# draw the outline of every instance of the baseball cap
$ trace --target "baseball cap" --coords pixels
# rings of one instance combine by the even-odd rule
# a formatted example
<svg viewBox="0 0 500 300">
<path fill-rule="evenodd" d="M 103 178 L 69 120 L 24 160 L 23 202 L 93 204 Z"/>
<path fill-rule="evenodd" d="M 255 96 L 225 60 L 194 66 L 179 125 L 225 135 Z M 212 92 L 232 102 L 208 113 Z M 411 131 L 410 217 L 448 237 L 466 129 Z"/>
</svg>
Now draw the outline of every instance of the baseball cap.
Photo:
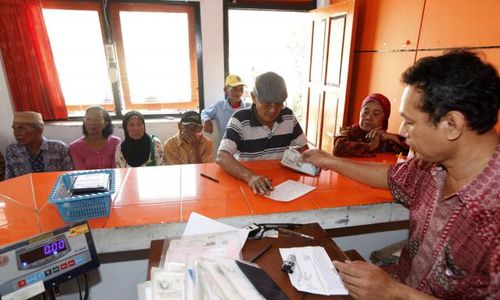
<svg viewBox="0 0 500 300">
<path fill-rule="evenodd" d="M 197 124 L 201 125 L 202 124 L 200 115 L 198 112 L 194 111 L 188 111 L 184 113 L 183 113 L 180 120 L 180 123 L 187 124 Z"/>
<path fill-rule="evenodd" d="M 239 76 L 232 74 L 231 74 L 227 76 L 225 82 L 225 86 L 229 86 L 233 87 L 242 85 L 246 85 L 244 83 Z"/>
<path fill-rule="evenodd" d="M 258 99 L 264 102 L 283 103 L 288 97 L 286 85 L 284 79 L 279 75 L 273 72 L 267 72 L 260 75 L 256 78 L 255 85 L 253 92 Z"/>
<path fill-rule="evenodd" d="M 44 124 L 42 116 L 40 113 L 32 111 L 25 111 L 21 112 L 15 112 L 13 122 L 18 123 L 38 124 L 42 125 Z"/>
</svg>

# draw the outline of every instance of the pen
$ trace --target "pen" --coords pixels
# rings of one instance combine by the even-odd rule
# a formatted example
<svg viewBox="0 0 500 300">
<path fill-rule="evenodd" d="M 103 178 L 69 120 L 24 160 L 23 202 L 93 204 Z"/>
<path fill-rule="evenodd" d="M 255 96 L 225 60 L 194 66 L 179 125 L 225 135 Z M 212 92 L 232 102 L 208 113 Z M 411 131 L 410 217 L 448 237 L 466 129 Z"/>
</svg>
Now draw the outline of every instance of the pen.
<svg viewBox="0 0 500 300">
<path fill-rule="evenodd" d="M 213 181 L 219 183 L 219 180 L 215 178 L 210 176 L 203 173 L 200 173 L 201 176 Z"/>
<path fill-rule="evenodd" d="M 269 244 L 269 245 L 256 254 L 250 261 L 253 262 L 255 261 L 268 250 L 272 247 L 272 244 Z"/>
<path fill-rule="evenodd" d="M 302 237 L 304 238 L 313 240 L 315 238 L 312 236 L 297 232 L 283 228 L 277 228 L 277 230 L 281 232 L 290 234 L 291 235 Z"/>
</svg>

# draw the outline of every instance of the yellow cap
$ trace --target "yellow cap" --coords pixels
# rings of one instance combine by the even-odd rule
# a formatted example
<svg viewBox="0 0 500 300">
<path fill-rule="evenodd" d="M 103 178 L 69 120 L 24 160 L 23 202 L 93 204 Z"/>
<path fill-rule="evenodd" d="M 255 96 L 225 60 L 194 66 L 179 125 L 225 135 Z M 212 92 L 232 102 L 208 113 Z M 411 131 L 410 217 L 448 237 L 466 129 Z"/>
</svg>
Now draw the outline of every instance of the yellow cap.
<svg viewBox="0 0 500 300">
<path fill-rule="evenodd" d="M 225 82 L 225 86 L 229 86 L 233 87 L 242 85 L 246 85 L 244 83 L 239 76 L 232 74 L 231 74 L 227 76 Z"/>
</svg>

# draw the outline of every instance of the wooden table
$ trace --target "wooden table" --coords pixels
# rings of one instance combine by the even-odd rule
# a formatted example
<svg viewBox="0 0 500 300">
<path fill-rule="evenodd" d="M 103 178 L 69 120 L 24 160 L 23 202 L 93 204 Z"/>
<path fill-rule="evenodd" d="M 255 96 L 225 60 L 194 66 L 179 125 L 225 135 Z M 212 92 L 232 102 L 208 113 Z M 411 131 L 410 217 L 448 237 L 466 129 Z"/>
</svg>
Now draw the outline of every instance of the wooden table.
<svg viewBox="0 0 500 300">
<path fill-rule="evenodd" d="M 306 293 L 297 291 L 292 285 L 287 274 L 281 270 L 282 259 L 278 249 L 283 248 L 310 246 L 323 246 L 331 259 L 336 260 L 343 261 L 348 258 L 352 260 L 363 258 L 354 250 L 347 251 L 351 256 L 349 257 L 339 248 L 322 228 L 316 223 L 310 223 L 292 230 L 313 236 L 314 240 L 307 239 L 300 237 L 280 234 L 279 238 L 264 238 L 257 240 L 248 240 L 242 250 L 242 255 L 244 260 L 249 260 L 270 244 L 272 244 L 271 248 L 262 255 L 254 262 L 260 266 L 280 287 L 290 299 L 352 299 L 348 296 L 325 296 Z M 162 252 L 168 245 L 168 241 L 162 240 L 155 240 L 151 242 L 150 255 L 148 269 L 148 276 L 147 280 L 150 280 L 150 271 L 152 266 L 158 266 L 160 261 Z"/>
</svg>

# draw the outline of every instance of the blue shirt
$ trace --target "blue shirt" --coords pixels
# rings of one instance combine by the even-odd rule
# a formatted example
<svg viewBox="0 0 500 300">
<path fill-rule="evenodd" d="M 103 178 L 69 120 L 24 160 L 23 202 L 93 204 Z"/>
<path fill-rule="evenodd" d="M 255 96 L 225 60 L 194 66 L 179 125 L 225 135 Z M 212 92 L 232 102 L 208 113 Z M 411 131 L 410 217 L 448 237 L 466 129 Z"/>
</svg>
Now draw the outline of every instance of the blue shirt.
<svg viewBox="0 0 500 300">
<path fill-rule="evenodd" d="M 201 118 L 204 122 L 207 120 L 214 120 L 217 124 L 220 136 L 221 137 L 224 135 L 226 127 L 230 119 L 234 112 L 242 108 L 248 107 L 252 104 L 240 101 L 240 106 L 235 109 L 230 105 L 229 101 L 226 97 L 225 99 L 219 101 L 210 107 L 205 109 L 201 113 Z"/>
<path fill-rule="evenodd" d="M 34 172 L 40 172 L 65 171 L 73 169 L 72 161 L 69 154 L 67 145 L 60 141 L 48 140 L 43 136 L 39 151 L 33 155 L 29 153 L 24 145 L 18 143 L 9 145 L 6 152 L 6 159 L 7 163 L 6 172 L 6 178 L 11 178 Z"/>
</svg>

